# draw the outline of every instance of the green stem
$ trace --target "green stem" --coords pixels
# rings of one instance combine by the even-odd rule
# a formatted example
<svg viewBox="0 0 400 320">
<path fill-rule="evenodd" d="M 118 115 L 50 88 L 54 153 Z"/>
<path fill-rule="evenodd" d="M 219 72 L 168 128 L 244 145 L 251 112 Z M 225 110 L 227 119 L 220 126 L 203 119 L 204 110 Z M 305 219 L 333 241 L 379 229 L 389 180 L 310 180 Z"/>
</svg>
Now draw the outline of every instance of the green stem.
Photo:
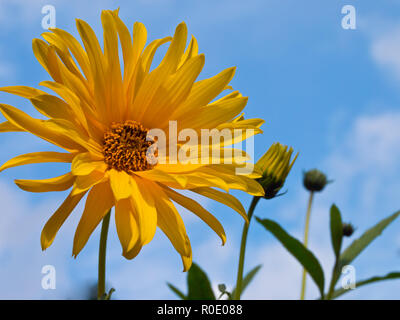
<svg viewBox="0 0 400 320">
<path fill-rule="evenodd" d="M 106 262 L 106 251 L 108 231 L 109 225 L 111 208 L 103 219 L 100 238 L 99 251 L 98 277 L 98 292 L 97 297 L 100 301 L 105 297 L 106 293 L 105 288 L 105 284 Z"/>
<path fill-rule="evenodd" d="M 305 226 L 304 235 L 304 245 L 307 249 L 308 243 L 309 227 L 310 223 L 311 209 L 312 204 L 314 195 L 314 191 L 311 191 L 308 203 Z M 303 268 L 302 280 L 301 293 L 300 299 L 303 300 L 305 299 L 306 281 L 306 270 Z"/>
<path fill-rule="evenodd" d="M 261 197 L 255 196 L 254 196 L 250 205 L 247 216 L 248 216 L 248 223 L 245 222 L 242 233 L 240 252 L 238 269 L 236 286 L 234 300 L 240 300 L 241 293 L 242 289 L 243 271 L 246 246 L 248 231 L 250 224 L 251 219 L 256 206 Z"/>
<path fill-rule="evenodd" d="M 338 269 L 339 265 L 339 263 L 338 256 L 335 260 L 335 264 L 333 269 L 332 276 L 329 288 L 328 293 L 326 297 L 326 300 L 331 300 L 334 292 L 334 288 L 340 276 L 340 273 Z"/>
</svg>

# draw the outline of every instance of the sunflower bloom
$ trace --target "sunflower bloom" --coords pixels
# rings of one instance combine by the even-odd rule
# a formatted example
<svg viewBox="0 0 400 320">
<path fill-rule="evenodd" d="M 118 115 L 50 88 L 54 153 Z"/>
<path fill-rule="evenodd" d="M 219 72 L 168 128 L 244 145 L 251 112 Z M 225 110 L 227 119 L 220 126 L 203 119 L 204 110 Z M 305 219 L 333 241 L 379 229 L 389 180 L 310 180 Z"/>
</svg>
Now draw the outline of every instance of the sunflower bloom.
<svg viewBox="0 0 400 320">
<path fill-rule="evenodd" d="M 187 28 L 183 22 L 177 26 L 174 36 L 155 40 L 146 46 L 147 32 L 143 24 L 135 22 L 132 36 L 118 15 L 118 11 L 103 11 L 101 15 L 104 43 L 103 50 L 92 28 L 80 19 L 76 23 L 83 45 L 69 33 L 60 29 L 52 29 L 42 35 L 45 40 L 33 39 L 33 50 L 37 59 L 54 80 L 39 83 L 53 93 L 23 86 L 3 87 L 2 91 L 27 98 L 47 120 L 37 119 L 12 106 L 1 104 L 0 109 L 7 121 L 0 124 L 0 132 L 20 131 L 31 133 L 61 148 L 65 152 L 38 152 L 21 155 L 6 162 L 0 170 L 27 164 L 57 162 L 71 163 L 71 171 L 53 178 L 41 180 L 15 180 L 16 184 L 25 191 L 42 192 L 71 190 L 66 199 L 46 223 L 41 234 L 41 244 L 43 251 L 51 245 L 59 229 L 82 198 L 87 195 L 85 206 L 74 236 L 73 255 L 77 256 L 84 247 L 92 233 L 110 209 L 115 207 L 115 223 L 124 258 L 133 259 L 152 239 L 158 226 L 166 235 L 182 258 L 184 270 L 190 269 L 192 258 L 191 246 L 182 219 L 174 205 L 175 202 L 194 213 L 214 230 L 224 243 L 226 239 L 224 229 L 218 220 L 198 203 L 179 192 L 186 190 L 222 203 L 230 207 L 246 219 L 246 213 L 239 201 L 227 192 L 231 189 L 237 189 L 261 197 L 264 189 L 249 175 L 237 175 L 235 169 L 242 165 L 234 161 L 227 163 L 226 158 L 218 163 L 204 164 L 194 161 L 187 163 L 170 163 L 167 154 L 165 163 L 150 163 L 145 155 L 155 141 L 145 139 L 151 128 L 157 128 L 168 132 L 169 121 L 176 121 L 177 129 L 190 128 L 199 133 L 203 129 L 253 129 L 255 134 L 260 133 L 261 119 L 244 119 L 240 114 L 248 101 L 237 90 L 215 100 L 226 89 L 234 74 L 235 68 L 229 68 L 208 79 L 196 81 L 204 65 L 204 55 L 198 53 L 197 40 L 193 36 L 187 48 Z M 162 44 L 169 44 L 167 52 L 158 66 L 151 68 L 154 55 Z M 248 137 L 244 135 L 219 143 L 221 150 Z"/>
</svg>

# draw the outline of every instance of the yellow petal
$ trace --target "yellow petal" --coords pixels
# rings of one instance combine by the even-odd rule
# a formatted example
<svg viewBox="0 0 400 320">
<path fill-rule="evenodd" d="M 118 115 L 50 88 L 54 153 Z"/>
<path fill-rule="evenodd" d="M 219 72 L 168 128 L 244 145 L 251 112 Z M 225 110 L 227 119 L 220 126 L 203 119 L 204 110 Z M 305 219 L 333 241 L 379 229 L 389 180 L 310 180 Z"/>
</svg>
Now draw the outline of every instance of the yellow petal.
<svg viewBox="0 0 400 320">
<path fill-rule="evenodd" d="M 52 95 L 45 94 L 43 95 L 39 95 L 30 99 L 32 103 L 39 112 L 46 116 L 50 118 L 55 118 L 69 120 L 73 120 L 73 115 L 70 111 L 69 105 L 62 100 L 57 97 Z"/>
<path fill-rule="evenodd" d="M 183 271 L 185 272 L 189 270 L 191 268 L 192 264 L 192 255 L 188 256 L 181 256 L 183 265 L 184 265 L 184 269 Z"/>
<path fill-rule="evenodd" d="M 104 55 L 106 66 L 106 90 L 108 90 L 108 97 L 112 97 L 112 103 L 107 105 L 110 116 L 110 121 L 121 121 L 124 110 L 126 104 L 123 92 L 122 81 L 121 68 L 120 66 L 118 48 L 119 48 L 117 31 L 112 12 L 108 10 L 104 10 L 101 15 L 101 19 L 103 27 L 104 37 Z"/>
<path fill-rule="evenodd" d="M 94 76 L 94 96 L 96 100 L 96 105 L 99 109 L 100 115 L 104 121 L 109 118 L 109 114 L 107 112 L 107 107 L 111 102 L 110 97 L 107 95 L 105 81 L 105 67 L 106 63 L 99 43 L 97 38 L 94 32 L 90 26 L 83 20 L 77 19 L 76 24 L 86 50 L 87 54 L 90 64 L 91 71 Z"/>
<path fill-rule="evenodd" d="M 256 181 L 246 176 L 242 175 L 237 175 L 222 173 L 219 169 L 218 171 L 218 165 L 214 167 L 209 166 L 200 168 L 199 170 L 203 171 L 210 175 L 216 175 L 226 183 L 230 189 L 234 189 L 241 190 L 251 195 L 258 196 L 264 196 L 264 191 L 261 185 Z"/>
<path fill-rule="evenodd" d="M 124 171 L 118 171 L 114 169 L 110 169 L 108 173 L 110 180 L 110 185 L 114 195 L 114 196 L 117 202 L 118 201 L 122 199 L 129 198 L 132 194 L 133 190 L 133 186 L 131 185 L 135 184 L 132 177 L 129 175 Z"/>
<path fill-rule="evenodd" d="M 34 39 L 32 43 L 32 48 L 35 55 L 35 56 L 40 63 L 56 82 L 62 83 L 62 81 L 59 72 L 58 66 L 53 56 L 53 60 L 51 60 L 51 49 L 48 44 L 47 44 L 42 40 L 38 39 Z"/>
<path fill-rule="evenodd" d="M 210 188 L 206 187 L 203 187 L 199 188 L 195 188 L 190 190 L 201 195 L 219 202 L 228 206 L 240 214 L 245 220 L 248 224 L 248 218 L 245 210 L 239 200 L 238 200 L 233 196 L 229 194 Z"/>
<path fill-rule="evenodd" d="M 100 45 L 96 36 L 92 28 L 83 20 L 77 19 L 76 23 L 78 31 L 79 32 L 86 50 L 89 60 L 91 69 L 93 74 L 100 78 L 104 75 L 104 63 L 102 51 Z"/>
<path fill-rule="evenodd" d="M 130 199 L 122 199 L 116 203 L 115 210 L 115 219 L 116 227 L 119 239 L 123 249 L 123 256 L 133 248 L 139 240 L 139 233 L 138 218 Z"/>
<path fill-rule="evenodd" d="M 163 128 L 169 118 L 170 115 L 174 110 L 178 106 L 184 101 L 189 94 L 194 82 L 200 73 L 204 65 L 204 55 L 199 55 L 192 58 L 173 75 L 169 79 L 169 80 L 158 89 L 158 92 L 151 103 L 152 107 L 147 109 L 143 116 L 143 120 L 149 128 L 158 127 Z M 160 118 L 155 118 L 153 114 L 159 114 Z"/>
<path fill-rule="evenodd" d="M 143 83 L 145 78 L 148 83 L 152 83 L 151 79 L 147 79 L 148 75 L 151 65 L 155 53 L 161 45 L 173 39 L 170 36 L 165 38 L 155 40 L 148 45 L 144 50 L 137 63 L 132 76 L 129 80 L 126 87 L 127 101 L 128 108 L 127 112 L 127 118 L 137 118 L 137 116 L 140 112 L 140 110 L 130 107 L 133 103 Z M 158 74 L 153 74 L 154 79 L 162 79 L 156 75 Z M 157 88 L 158 83 L 157 82 L 155 88 Z M 143 93 L 147 92 L 144 89 Z"/>
<path fill-rule="evenodd" d="M 132 188 L 133 190 L 131 198 L 133 204 L 136 211 L 138 215 L 138 220 L 140 231 L 140 241 L 141 245 L 148 244 L 153 238 L 156 231 L 157 223 L 157 213 L 154 202 L 154 198 L 149 190 L 154 187 L 154 183 L 145 180 L 135 176 L 132 180 Z"/>
<path fill-rule="evenodd" d="M 79 80 L 85 81 L 85 80 L 70 53 L 67 43 L 69 41 L 63 41 L 56 33 L 48 32 L 44 32 L 46 33 L 42 33 L 42 37 L 50 44 L 54 47 L 58 55 L 67 69 L 75 75 L 81 79 Z M 54 30 L 53 28 L 52 31 Z"/>
<path fill-rule="evenodd" d="M 240 125 L 249 126 L 253 126 L 258 128 L 263 124 L 265 123 L 265 120 L 257 118 L 250 118 L 252 119 L 248 119 L 236 120 L 235 118 L 235 124 Z"/>
<path fill-rule="evenodd" d="M 191 188 L 196 187 L 202 187 L 207 186 L 216 187 L 228 192 L 230 188 L 229 186 L 224 179 L 222 179 L 220 175 L 216 174 L 210 174 L 207 172 L 199 172 L 203 168 L 199 168 L 197 172 L 189 174 L 185 174 L 188 180 L 187 184 L 191 186 Z"/>
<path fill-rule="evenodd" d="M 185 52 L 182 57 L 178 67 L 179 68 L 183 65 L 190 59 L 195 56 L 198 55 L 198 44 L 196 38 L 192 35 L 191 41 L 190 42 Z"/>
<path fill-rule="evenodd" d="M 58 162 L 67 163 L 72 161 L 74 155 L 70 153 L 48 152 L 36 152 L 34 153 L 30 153 L 21 155 L 13 158 L 9 160 L 0 167 L 0 171 L 10 168 L 23 165 L 29 164 L 49 162 Z"/>
<path fill-rule="evenodd" d="M 182 128 L 205 129 L 212 129 L 223 123 L 227 122 L 231 120 L 237 115 L 241 112 L 247 103 L 248 97 L 239 97 L 233 99 L 225 100 L 217 104 L 213 105 L 209 105 L 199 108 L 180 120 L 179 123 Z"/>
<path fill-rule="evenodd" d="M 164 186 L 164 190 L 169 197 L 180 205 L 191 211 L 197 215 L 201 219 L 221 238 L 223 246 L 225 244 L 226 238 L 225 232 L 222 226 L 218 220 L 198 203 L 195 201 L 176 192 Z"/>
<path fill-rule="evenodd" d="M 0 132 L 24 132 L 25 130 L 15 125 L 8 121 L 6 121 L 1 123 L 0 124 Z"/>
<path fill-rule="evenodd" d="M 168 69 L 168 73 L 175 72 L 177 68 L 185 49 L 187 38 L 187 29 L 186 24 L 182 21 L 177 27 L 173 38 L 170 46 L 164 58 L 160 64 L 160 66 L 164 66 Z"/>
<path fill-rule="evenodd" d="M 77 104 L 77 107 L 73 106 L 69 108 L 75 112 L 74 108 L 79 108 L 78 112 L 81 114 L 92 114 L 94 109 L 95 109 L 93 96 L 93 92 L 92 88 L 89 83 L 87 83 L 86 79 L 82 79 L 82 75 L 78 76 L 74 73 L 69 70 L 63 63 L 59 63 L 60 76 L 62 80 L 62 84 L 63 85 L 59 84 L 60 88 L 67 88 L 75 94 L 75 96 L 79 98 L 79 101 L 73 102 L 75 101 L 68 100 L 72 103 Z M 69 99 L 68 95 L 65 99 Z M 83 122 L 84 126 L 87 122 Z M 63 95 L 60 94 L 60 96 L 65 96 L 65 94 Z M 48 83 L 53 83 L 52 81 Z M 68 94 L 71 96 L 73 94 Z"/>
<path fill-rule="evenodd" d="M 66 101 L 72 114 L 76 117 L 76 121 L 84 128 L 87 129 L 87 120 L 83 111 L 81 107 L 81 102 L 74 92 L 73 92 L 66 86 L 60 83 L 48 81 L 43 81 L 39 84 L 52 90 Z"/>
<path fill-rule="evenodd" d="M 23 112 L 18 109 L 8 105 L 0 104 L 0 110 L 5 117 L 9 121 L 13 124 L 43 139 L 49 142 L 59 146 L 69 151 L 75 151 L 80 150 L 83 148 L 64 134 L 58 131 L 49 128 L 49 123 L 42 120 L 32 118 Z"/>
<path fill-rule="evenodd" d="M 179 163 L 172 164 L 168 163 L 168 159 L 167 158 L 165 164 L 160 163 L 156 165 L 157 170 L 163 171 L 167 173 L 180 173 L 191 172 L 203 166 L 205 165 L 200 163 L 198 164 L 194 164 L 190 163 L 184 164 L 177 162 Z"/>
<path fill-rule="evenodd" d="M 229 146 L 238 143 L 247 139 L 257 134 L 264 133 L 259 127 L 265 122 L 261 119 L 250 119 L 242 121 L 234 122 L 234 121 L 218 125 L 216 128 L 221 131 L 228 129 L 231 133 L 231 139 L 223 140 L 220 146 Z"/>
<path fill-rule="evenodd" d="M 185 48 L 187 35 L 187 29 L 185 24 L 181 22 L 176 29 L 174 37 L 168 50 L 164 58 L 158 67 L 145 77 L 132 106 L 132 118 L 141 120 L 145 111 L 146 111 L 160 86 L 170 74 L 176 71 L 177 67 Z"/>
<path fill-rule="evenodd" d="M 142 63 L 144 73 L 148 73 L 150 69 L 154 56 L 159 47 L 164 44 L 170 41 L 172 41 L 172 37 L 166 37 L 161 39 L 157 39 L 153 41 L 145 48 L 141 57 L 141 65 Z"/>
<path fill-rule="evenodd" d="M 90 191 L 87 198 L 84 211 L 77 227 L 74 238 L 73 251 L 73 255 L 76 257 L 83 248 L 87 242 L 90 236 L 94 230 L 114 204 L 114 198 L 110 187 L 108 182 L 104 182 L 94 186 Z"/>
<path fill-rule="evenodd" d="M 170 185 L 170 184 L 174 185 L 178 185 L 183 188 L 186 186 L 187 180 L 183 175 L 181 176 L 176 176 L 178 175 L 173 176 L 162 170 L 159 170 L 156 168 L 150 170 L 140 171 L 135 172 L 135 175 L 139 176 L 145 179 L 157 182 L 160 182 L 164 184 Z"/>
<path fill-rule="evenodd" d="M 30 99 L 36 96 L 46 94 L 46 92 L 33 88 L 25 86 L 9 86 L 7 87 L 1 87 L 0 90 L 1 91 L 9 93 Z"/>
<path fill-rule="evenodd" d="M 42 231 L 41 236 L 41 244 L 42 250 L 46 250 L 52 243 L 58 231 L 62 225 L 76 206 L 85 194 L 86 193 L 81 193 L 74 196 L 70 194 L 65 200 L 62 204 L 46 223 Z"/>
<path fill-rule="evenodd" d="M 211 78 L 199 81 L 194 84 L 190 94 L 187 99 L 174 113 L 171 118 L 173 119 L 177 119 L 186 114 L 209 103 L 222 92 L 226 85 L 230 82 L 233 77 L 235 72 L 235 68 L 231 67 L 223 71 L 217 75 Z"/>
<path fill-rule="evenodd" d="M 136 22 L 134 23 L 133 32 L 133 38 L 132 40 L 128 29 L 118 16 L 114 13 L 115 21 L 120 38 L 124 61 L 124 84 L 125 92 L 127 97 L 128 105 L 131 103 L 135 92 L 135 86 L 141 82 L 137 77 L 133 76 L 139 74 L 142 68 L 138 61 L 141 59 L 142 52 L 145 46 L 147 38 L 147 31 L 145 27 L 142 23 Z"/>
<path fill-rule="evenodd" d="M 160 187 L 156 186 L 152 191 L 152 192 L 155 197 L 155 205 L 157 209 L 157 223 L 160 228 L 170 240 L 174 247 L 178 252 L 180 254 L 187 257 L 191 255 L 191 251 L 190 242 L 182 219 L 174 205 L 165 193 Z"/>
<path fill-rule="evenodd" d="M 61 43 L 67 47 L 71 51 L 86 77 L 88 81 L 92 81 L 93 77 L 89 65 L 89 60 L 86 53 L 80 44 L 72 35 L 65 31 L 57 28 L 54 28 L 50 30 L 55 34 L 57 41 Z"/>
<path fill-rule="evenodd" d="M 56 177 L 48 179 L 36 180 L 26 180 L 18 179 L 14 182 L 23 190 L 31 192 L 42 192 L 59 191 L 63 191 L 69 189 L 74 183 L 75 178 L 69 171 L 69 173 Z"/>
<path fill-rule="evenodd" d="M 125 258 L 130 260 L 134 258 L 138 255 L 141 250 L 143 246 L 140 241 L 135 244 L 135 245 L 132 249 L 128 251 L 123 253 L 123 255 Z"/>
<path fill-rule="evenodd" d="M 76 179 L 74 183 L 74 187 L 72 191 L 72 195 L 73 195 L 86 191 L 96 185 L 108 179 L 107 175 L 102 171 L 96 171 L 96 170 L 87 175 L 81 176 L 76 176 Z"/>
<path fill-rule="evenodd" d="M 114 20 L 115 25 L 120 39 L 123 57 L 124 65 L 124 80 L 128 79 L 127 78 L 128 70 L 133 69 L 133 48 L 132 39 L 129 30 L 119 17 L 117 13 L 116 12 L 112 12 L 112 13 Z"/>
<path fill-rule="evenodd" d="M 87 175 L 94 171 L 95 170 L 105 172 L 107 168 L 107 166 L 103 160 L 100 160 L 89 153 L 87 152 L 85 153 L 81 153 L 74 157 L 74 158 L 71 165 L 71 171 L 73 175 L 81 176 L 82 175 Z"/>
<path fill-rule="evenodd" d="M 147 31 L 145 27 L 142 23 L 138 22 L 134 23 L 132 39 L 133 43 L 132 52 L 132 66 L 135 67 L 141 55 L 146 43 L 147 39 Z M 128 74 L 128 78 L 134 72 L 130 71 Z"/>
<path fill-rule="evenodd" d="M 99 143 L 94 140 L 88 135 L 72 125 L 71 123 L 65 120 L 61 119 L 51 119 L 45 123 L 48 129 L 63 135 L 63 136 L 67 137 L 73 141 L 81 147 L 80 149 L 84 148 L 92 154 L 95 159 L 103 159 L 102 148 Z"/>
</svg>

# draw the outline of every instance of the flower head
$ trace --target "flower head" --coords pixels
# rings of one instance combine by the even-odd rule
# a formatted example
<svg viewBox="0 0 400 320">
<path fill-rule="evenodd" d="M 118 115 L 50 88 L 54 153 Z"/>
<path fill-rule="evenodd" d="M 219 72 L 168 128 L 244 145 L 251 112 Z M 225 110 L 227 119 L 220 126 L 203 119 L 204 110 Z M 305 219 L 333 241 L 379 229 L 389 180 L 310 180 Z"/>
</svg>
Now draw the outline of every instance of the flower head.
<svg viewBox="0 0 400 320">
<path fill-rule="evenodd" d="M 174 36 L 155 40 L 146 46 L 147 32 L 143 24 L 135 22 L 132 36 L 116 11 L 102 11 L 101 18 L 103 27 L 104 49 L 100 44 L 94 32 L 86 22 L 77 19 L 77 26 L 83 45 L 65 30 L 53 29 L 43 34 L 44 41 L 37 39 L 33 41 L 33 53 L 54 80 L 39 83 L 54 93 L 23 86 L 5 87 L 0 90 L 28 98 L 46 120 L 34 118 L 12 106 L 1 104 L 0 110 L 7 120 L 0 125 L 0 131 L 19 131 L 31 133 L 65 150 L 64 152 L 35 152 L 16 157 L 3 164 L 0 170 L 31 163 L 59 162 L 71 163 L 71 170 L 57 177 L 41 180 L 16 180 L 16 184 L 24 190 L 32 192 L 62 191 L 72 188 L 66 199 L 46 223 L 41 234 L 41 244 L 43 251 L 51 245 L 59 229 L 82 198 L 87 194 L 85 206 L 74 236 L 73 253 L 75 258 L 83 248 L 96 227 L 111 208 L 115 207 L 115 222 L 124 257 L 132 260 L 152 239 L 158 226 L 167 236 L 182 258 L 185 271 L 190 267 L 192 258 L 191 246 L 182 219 L 173 202 L 193 212 L 216 232 L 224 244 L 226 236 L 221 223 L 197 202 L 178 191 L 187 189 L 192 192 L 228 205 L 246 219 L 245 211 L 239 201 L 227 192 L 231 189 L 238 189 L 254 195 L 263 195 L 263 190 L 256 181 L 245 175 L 237 175 L 235 170 L 242 165 L 231 156 L 222 157 L 212 154 L 210 163 L 200 162 L 198 156 L 185 163 L 169 161 L 174 155 L 170 152 L 164 156 L 165 162 L 153 162 L 153 158 L 158 156 L 157 151 L 149 157 L 159 139 L 151 136 L 151 130 L 155 128 L 167 133 L 165 150 L 173 150 L 169 137 L 173 135 L 168 130 L 171 121 L 175 121 L 178 130 L 189 128 L 197 134 L 203 129 L 223 128 L 229 131 L 251 128 L 255 134 L 260 133 L 261 119 L 243 120 L 240 115 L 248 100 L 236 90 L 215 100 L 226 88 L 234 74 L 235 68 L 229 68 L 208 79 L 196 81 L 204 65 L 204 55 L 198 53 L 198 45 L 194 36 L 186 49 L 187 29 L 183 22 L 177 26 Z M 160 46 L 168 43 L 169 47 L 160 64 L 152 68 L 153 57 Z M 237 137 L 231 141 L 213 143 L 221 150 L 237 141 Z M 200 148 L 200 142 L 191 146 Z M 178 150 L 184 142 L 175 145 Z M 120 56 L 119 44 L 123 52 Z"/>
<path fill-rule="evenodd" d="M 316 169 L 312 169 L 304 173 L 303 181 L 304 187 L 308 190 L 312 192 L 321 192 L 330 181 L 328 181 L 326 175 L 322 172 Z"/>
<path fill-rule="evenodd" d="M 343 223 L 343 235 L 347 237 L 349 237 L 353 234 L 355 230 L 354 226 L 350 223 Z"/>
<path fill-rule="evenodd" d="M 256 164 L 256 168 L 262 172 L 262 177 L 257 180 L 262 186 L 265 192 L 265 198 L 268 199 L 274 198 L 283 186 L 286 179 L 298 155 L 298 152 L 292 160 L 290 160 L 294 149 L 284 146 L 279 143 L 274 143 L 262 157 L 258 160 Z"/>
</svg>

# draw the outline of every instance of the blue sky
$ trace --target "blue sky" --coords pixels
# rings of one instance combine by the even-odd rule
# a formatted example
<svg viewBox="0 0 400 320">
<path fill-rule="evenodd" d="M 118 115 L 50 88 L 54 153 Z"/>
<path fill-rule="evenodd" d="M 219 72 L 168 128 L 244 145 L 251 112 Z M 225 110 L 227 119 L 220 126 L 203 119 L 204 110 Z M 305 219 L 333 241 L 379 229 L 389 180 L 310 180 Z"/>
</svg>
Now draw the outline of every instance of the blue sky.
<svg viewBox="0 0 400 320">
<path fill-rule="evenodd" d="M 44 1 L 2 0 L 0 6 L 0 86 L 27 85 L 38 87 L 38 82 L 50 79 L 32 54 L 31 41 L 42 33 L 42 6 L 52 4 L 56 9 L 56 22 L 58 27 L 77 35 L 74 18 L 86 19 L 101 39 L 100 11 L 120 7 L 120 16 L 130 28 L 136 20 L 146 24 L 150 39 L 171 35 L 178 23 L 185 20 L 191 33 L 198 39 L 200 51 L 206 53 L 206 64 L 201 77 L 211 76 L 230 66 L 238 66 L 232 85 L 249 98 L 245 116 L 265 118 L 264 134 L 256 138 L 255 152 L 258 159 L 274 141 L 291 145 L 300 155 L 286 183 L 287 195 L 270 201 L 262 201 L 255 215 L 275 219 L 297 237 L 302 238 L 307 195 L 301 184 L 303 170 L 318 167 L 336 181 L 316 197 L 311 224 L 310 248 L 316 252 L 326 271 L 330 271 L 333 261 L 328 234 L 329 206 L 334 202 L 341 208 L 344 219 L 357 226 L 356 236 L 377 221 L 399 209 L 400 165 L 400 3 L 396 1 L 319 1 L 259 0 L 241 1 L 231 0 L 207 1 L 149 0 L 119 1 Z M 88 286 L 96 282 L 99 227 L 95 232 L 85 248 L 75 261 L 71 256 L 73 236 L 82 208 L 78 207 L 59 233 L 53 245 L 43 254 L 40 248 L 40 233 L 44 223 L 65 197 L 66 193 L 32 194 L 19 190 L 13 183 L 14 178 L 43 178 L 65 173 L 66 165 L 45 165 L 20 166 L 0 174 L 0 200 L 3 208 L 0 218 L 0 298 L 44 299 L 84 297 Z M 117 289 L 115 298 L 171 299 L 175 297 L 164 284 L 169 281 L 184 289 L 186 276 L 182 271 L 180 259 L 165 236 L 158 232 L 153 242 L 132 262 L 122 258 L 115 228 L 112 222 L 108 252 L 108 282 Z M 296 261 L 267 233 L 254 223 L 250 231 L 246 269 L 262 263 L 263 267 L 256 280 L 243 297 L 258 299 L 299 298 L 301 269 Z M 242 223 L 242 219 L 228 208 L 206 201 L 206 205 L 224 224 L 228 239 L 227 244 L 222 248 L 216 235 L 190 213 L 182 211 L 192 243 L 195 261 L 207 270 L 214 286 L 224 282 L 230 289 L 234 283 Z M 354 262 L 357 280 L 400 269 L 400 222 L 396 222 Z M 0 163 L 25 152 L 53 150 L 48 144 L 30 135 L 17 133 L 0 135 Z M 400 299 L 400 284 L 399 280 L 362 288 L 348 294 L 345 298 L 370 299 Z M 41 289 L 42 265 L 55 265 L 57 274 L 57 290 Z M 342 7 L 348 4 L 355 5 L 357 17 L 357 30 L 345 30 L 341 27 Z M 33 108 L 22 99 L 1 92 L 0 100 L 33 114 Z M 307 298 L 317 297 L 317 291 L 309 279 Z M 247 208 L 251 198 L 245 194 L 235 193 Z"/>
</svg>

